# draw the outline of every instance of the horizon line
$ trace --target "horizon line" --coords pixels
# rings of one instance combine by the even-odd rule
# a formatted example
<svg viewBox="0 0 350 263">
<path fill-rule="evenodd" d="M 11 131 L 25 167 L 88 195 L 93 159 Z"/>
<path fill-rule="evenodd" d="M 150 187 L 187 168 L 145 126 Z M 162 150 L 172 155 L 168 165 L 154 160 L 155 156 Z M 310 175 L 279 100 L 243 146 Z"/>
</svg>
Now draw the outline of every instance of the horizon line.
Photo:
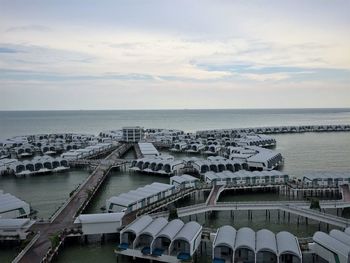
<svg viewBox="0 0 350 263">
<path fill-rule="evenodd" d="M 163 108 L 157 108 L 151 109 L 147 108 L 143 109 L 144 108 L 138 109 L 137 108 L 131 109 L 17 109 L 0 109 L 0 112 L 17 112 L 34 111 L 38 112 L 53 111 L 163 111 L 161 110 L 168 111 L 192 110 L 299 110 L 308 109 L 312 110 L 312 109 L 316 110 L 327 109 L 342 110 L 342 109 L 346 110 L 350 110 L 350 107 L 284 107 L 278 108 L 280 107 L 275 107 L 273 108 Z"/>
</svg>

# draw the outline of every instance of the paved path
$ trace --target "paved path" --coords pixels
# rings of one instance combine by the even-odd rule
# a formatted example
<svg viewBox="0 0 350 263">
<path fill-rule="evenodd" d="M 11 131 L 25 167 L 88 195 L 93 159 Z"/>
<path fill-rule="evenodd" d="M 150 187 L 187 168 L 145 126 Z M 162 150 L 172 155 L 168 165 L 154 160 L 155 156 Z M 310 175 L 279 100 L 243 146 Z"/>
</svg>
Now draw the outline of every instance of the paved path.
<svg viewBox="0 0 350 263">
<path fill-rule="evenodd" d="M 341 187 L 342 199 L 343 201 L 350 202 L 350 196 L 349 185 L 342 185 Z"/>
<path fill-rule="evenodd" d="M 119 159 L 130 147 L 124 144 L 120 146 L 102 161 L 75 193 L 67 202 L 65 206 L 60 210 L 50 223 L 38 223 L 33 227 L 34 231 L 40 231 L 40 237 L 27 252 L 22 257 L 19 262 L 28 263 L 32 263 L 41 262 L 51 247 L 51 243 L 49 239 L 50 236 L 67 229 L 73 228 L 73 225 L 76 213 L 83 207 L 91 196 L 90 192 L 94 189 L 96 191 L 106 177 L 110 169 L 114 166 L 123 164 Z"/>
<path fill-rule="evenodd" d="M 237 211 L 248 210 L 252 211 L 257 210 L 279 210 L 305 217 L 313 220 L 341 227 L 346 227 L 350 226 L 350 221 L 347 219 L 309 209 L 310 205 L 310 202 L 302 201 L 255 201 L 253 202 L 222 202 L 212 205 L 204 203 L 185 207 L 178 208 L 177 212 L 179 217 L 189 216 L 201 213 L 216 211 Z M 321 208 L 339 208 L 350 207 L 350 203 L 348 202 L 331 200 L 329 201 L 320 201 Z M 150 214 L 153 217 L 167 216 L 168 211 Z"/>
</svg>

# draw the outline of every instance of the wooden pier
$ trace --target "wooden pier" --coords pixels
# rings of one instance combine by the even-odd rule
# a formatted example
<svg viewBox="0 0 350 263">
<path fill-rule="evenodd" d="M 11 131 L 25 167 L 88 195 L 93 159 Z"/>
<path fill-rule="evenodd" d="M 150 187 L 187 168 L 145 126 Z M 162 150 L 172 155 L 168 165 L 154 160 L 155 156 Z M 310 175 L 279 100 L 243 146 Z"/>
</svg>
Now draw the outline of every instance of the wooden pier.
<svg viewBox="0 0 350 263">
<path fill-rule="evenodd" d="M 61 209 L 57 211 L 55 215 L 52 218 L 50 222 L 44 223 L 36 223 L 33 230 L 40 234 L 36 241 L 29 244 L 31 245 L 22 256 L 17 262 L 29 263 L 44 262 L 50 262 L 57 248 L 52 248 L 51 246 L 50 237 L 56 235 L 61 234 L 59 244 L 64 243 L 65 233 L 74 228 L 74 220 L 77 215 L 84 210 L 105 179 L 112 168 L 121 167 L 126 161 L 119 158 L 133 146 L 129 144 L 122 144 L 110 154 L 105 159 L 99 163 L 97 167 L 72 196 L 67 201 Z"/>
</svg>

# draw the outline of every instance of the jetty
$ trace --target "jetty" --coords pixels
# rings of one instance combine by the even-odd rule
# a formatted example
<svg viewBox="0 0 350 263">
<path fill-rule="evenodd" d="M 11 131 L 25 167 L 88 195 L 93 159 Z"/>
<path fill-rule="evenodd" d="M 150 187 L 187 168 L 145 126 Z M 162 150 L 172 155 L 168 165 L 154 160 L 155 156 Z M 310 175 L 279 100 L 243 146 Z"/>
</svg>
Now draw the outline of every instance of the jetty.
<svg viewBox="0 0 350 263">
<path fill-rule="evenodd" d="M 105 179 L 112 168 L 118 168 L 125 164 L 126 160 L 122 160 L 119 158 L 133 146 L 130 144 L 122 144 L 103 160 L 101 160 L 96 168 L 84 182 L 55 214 L 49 222 L 42 223 L 38 222 L 35 224 L 33 230 L 38 233 L 35 242 L 29 243 L 30 247 L 28 247 L 13 261 L 16 262 L 30 263 L 41 262 L 49 262 L 52 256 L 52 252 L 50 237 L 61 233 L 65 230 L 73 229 L 74 225 L 74 220 L 76 216 L 84 210 Z M 65 235 L 61 235 L 61 244 L 64 240 Z"/>
</svg>

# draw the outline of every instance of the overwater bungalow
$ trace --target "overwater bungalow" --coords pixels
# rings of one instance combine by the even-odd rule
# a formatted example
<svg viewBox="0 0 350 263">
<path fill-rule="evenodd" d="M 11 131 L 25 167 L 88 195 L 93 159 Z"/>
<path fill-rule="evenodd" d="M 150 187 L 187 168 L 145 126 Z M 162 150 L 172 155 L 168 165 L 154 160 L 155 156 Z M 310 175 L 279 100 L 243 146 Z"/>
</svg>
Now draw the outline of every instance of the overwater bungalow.
<svg viewBox="0 0 350 263">
<path fill-rule="evenodd" d="M 259 263 L 270 262 L 275 263 L 279 262 L 290 263 L 302 263 L 302 256 L 298 240 L 295 236 L 288 232 L 282 231 L 275 235 L 270 230 L 264 229 L 254 232 L 251 228 L 243 227 L 237 231 L 231 226 L 222 226 L 217 231 L 213 243 L 212 254 L 213 262 L 219 263 L 224 262 L 254 262 Z"/>
<path fill-rule="evenodd" d="M 163 198 L 167 197 L 174 193 L 175 189 L 174 185 L 165 184 L 156 182 L 152 183 L 152 184 L 144 186 L 132 191 L 126 192 L 128 193 L 123 193 L 117 196 L 114 196 L 106 200 L 106 207 L 108 212 L 123 212 L 128 213 L 137 210 L 160 200 Z"/>
<path fill-rule="evenodd" d="M 161 230 L 155 237 L 152 242 L 151 246 L 151 250 L 153 255 L 158 256 L 163 255 L 161 254 L 169 255 L 169 251 L 170 245 L 174 239 L 177 233 L 183 228 L 184 224 L 185 223 L 181 220 L 179 219 L 175 219 L 171 221 L 164 227 Z"/>
<path fill-rule="evenodd" d="M 175 255 L 178 259 L 183 260 L 189 260 L 193 256 L 201 242 L 202 226 L 195 221 L 191 221 L 186 223 L 176 235 L 172 241 L 169 248 L 169 255 Z"/>
<path fill-rule="evenodd" d="M 199 179 L 190 175 L 184 174 L 180 176 L 172 176 L 170 179 L 170 184 L 173 185 L 177 188 L 183 189 L 186 188 L 194 187 L 199 183 Z"/>
<path fill-rule="evenodd" d="M 30 214 L 30 205 L 27 203 L 12 195 L 8 193 L 4 193 L 1 189 L 0 192 L 0 218 L 21 218 L 28 217 Z"/>
</svg>

